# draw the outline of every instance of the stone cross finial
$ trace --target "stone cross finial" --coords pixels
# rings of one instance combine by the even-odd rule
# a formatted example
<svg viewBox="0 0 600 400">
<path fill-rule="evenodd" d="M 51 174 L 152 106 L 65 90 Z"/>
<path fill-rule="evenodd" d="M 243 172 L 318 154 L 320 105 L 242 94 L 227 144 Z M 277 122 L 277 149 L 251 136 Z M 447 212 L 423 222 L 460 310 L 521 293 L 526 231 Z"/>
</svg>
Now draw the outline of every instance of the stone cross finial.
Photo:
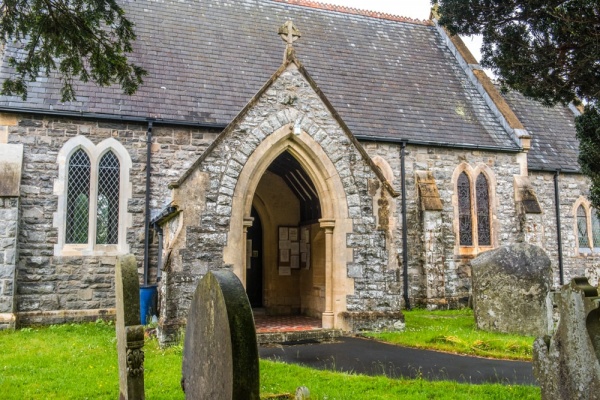
<svg viewBox="0 0 600 400">
<path fill-rule="evenodd" d="M 283 56 L 283 60 L 285 61 L 287 57 L 288 52 L 292 47 L 293 43 L 302 35 L 298 29 L 294 25 L 293 21 L 288 21 L 279 28 L 279 35 L 286 44 L 285 48 L 285 52 Z"/>
</svg>

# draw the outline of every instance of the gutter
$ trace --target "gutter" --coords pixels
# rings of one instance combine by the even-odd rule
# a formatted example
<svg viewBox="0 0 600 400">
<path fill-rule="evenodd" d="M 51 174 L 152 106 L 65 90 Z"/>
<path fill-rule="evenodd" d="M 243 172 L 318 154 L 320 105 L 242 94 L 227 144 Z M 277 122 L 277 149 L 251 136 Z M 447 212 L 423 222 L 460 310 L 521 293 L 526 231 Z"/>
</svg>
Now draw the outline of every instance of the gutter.
<svg viewBox="0 0 600 400">
<path fill-rule="evenodd" d="M 35 115 L 43 115 L 100 120 L 119 122 L 146 123 L 152 120 L 154 124 L 163 125 L 197 127 L 219 129 L 223 129 L 228 125 L 223 123 L 201 122 L 185 121 L 168 119 L 130 116 L 121 116 L 112 114 L 108 114 L 81 112 L 67 111 L 47 110 L 19 107 L 12 107 L 0 106 L 0 112 L 15 113 Z"/>
<path fill-rule="evenodd" d="M 396 138 L 376 136 L 358 135 L 354 136 L 359 140 L 377 142 L 381 142 L 407 144 L 421 146 L 435 147 L 478 150 L 499 152 L 516 153 L 524 151 L 519 147 L 510 148 L 508 147 L 487 145 L 467 144 L 456 144 L 448 142 L 423 141 L 406 139 L 404 138 Z"/>
</svg>

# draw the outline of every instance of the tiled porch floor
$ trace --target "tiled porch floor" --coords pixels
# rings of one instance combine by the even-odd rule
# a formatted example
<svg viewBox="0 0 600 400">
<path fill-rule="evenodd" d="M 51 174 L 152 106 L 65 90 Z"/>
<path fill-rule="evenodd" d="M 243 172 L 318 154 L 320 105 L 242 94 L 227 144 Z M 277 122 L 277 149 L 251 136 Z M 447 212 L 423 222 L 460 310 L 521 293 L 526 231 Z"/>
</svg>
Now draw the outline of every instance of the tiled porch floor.
<svg viewBox="0 0 600 400">
<path fill-rule="evenodd" d="M 254 315 L 256 329 L 257 333 L 288 332 L 308 331 L 322 329 L 321 319 L 299 315 L 279 316 L 270 316 L 255 312 Z"/>
</svg>

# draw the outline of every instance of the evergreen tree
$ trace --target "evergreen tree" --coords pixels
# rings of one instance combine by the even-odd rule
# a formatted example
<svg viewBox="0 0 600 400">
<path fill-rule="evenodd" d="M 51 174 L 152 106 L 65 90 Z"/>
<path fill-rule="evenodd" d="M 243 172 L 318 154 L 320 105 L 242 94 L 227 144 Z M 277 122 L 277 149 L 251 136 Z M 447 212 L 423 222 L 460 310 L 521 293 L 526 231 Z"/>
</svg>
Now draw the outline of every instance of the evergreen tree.
<svg viewBox="0 0 600 400">
<path fill-rule="evenodd" d="M 133 25 L 125 16 L 123 9 L 118 5 L 116 0 L 0 0 L 0 43 L 3 49 L 7 43 L 14 43 L 19 49 L 16 56 L 7 58 L 8 65 L 15 69 L 16 74 L 2 83 L 2 95 L 17 95 L 25 99 L 27 95 L 27 82 L 36 80 L 42 74 L 48 75 L 53 71 L 59 72 L 63 85 L 61 91 L 62 101 L 74 100 L 73 79 L 77 78 L 84 82 L 92 81 L 101 86 L 107 86 L 117 82 L 125 94 L 134 94 L 147 72 L 142 68 L 128 61 L 127 54 L 132 51 L 132 42 L 135 38 Z"/>
<path fill-rule="evenodd" d="M 433 4 L 439 4 L 439 23 L 452 34 L 472 35 L 481 34 L 483 38 L 481 65 L 495 72 L 503 89 L 509 88 L 520 92 L 525 96 L 536 99 L 547 105 L 573 102 L 577 104 L 582 100 L 586 103 L 585 113 L 576 119 L 577 135 L 580 141 L 580 165 L 583 172 L 592 180 L 591 199 L 596 209 L 600 210 L 600 115 L 597 108 L 600 104 L 600 1 L 596 0 L 432 0 Z"/>
</svg>

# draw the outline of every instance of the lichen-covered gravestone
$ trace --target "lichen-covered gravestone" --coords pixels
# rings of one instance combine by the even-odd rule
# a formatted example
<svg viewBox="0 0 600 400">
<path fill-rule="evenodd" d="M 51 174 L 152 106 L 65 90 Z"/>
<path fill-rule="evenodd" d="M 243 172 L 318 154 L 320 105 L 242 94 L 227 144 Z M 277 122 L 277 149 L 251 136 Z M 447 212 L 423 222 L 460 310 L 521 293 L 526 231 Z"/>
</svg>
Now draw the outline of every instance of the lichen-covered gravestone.
<svg viewBox="0 0 600 400">
<path fill-rule="evenodd" d="M 144 340 L 144 329 L 140 322 L 140 311 L 139 280 L 135 256 L 129 254 L 118 258 L 115 274 L 116 278 L 116 311 L 117 315 L 116 326 L 119 372 L 120 400 L 141 400 L 145 399 L 144 386 L 144 354 L 143 350 Z"/>
<path fill-rule="evenodd" d="M 517 244 L 503 247 L 483 253 L 472 260 L 473 302 L 476 324 L 478 329 L 508 333 L 515 333 L 538 336 L 546 334 L 550 331 L 551 308 L 548 296 L 552 282 L 551 261 L 543 250 L 539 247 L 527 244 Z"/>
<path fill-rule="evenodd" d="M 560 318 L 557 330 L 551 338 L 548 336 L 536 339 L 533 349 L 533 366 L 534 374 L 540 384 L 542 393 L 542 399 L 562 400 L 581 399 L 585 400 L 600 399 L 600 299 L 597 287 L 592 287 L 585 278 L 574 278 L 569 285 L 563 286 L 557 298 Z"/>
<path fill-rule="evenodd" d="M 258 348 L 252 310 L 243 286 L 235 274 L 228 270 L 208 272 L 197 286 L 188 315 L 183 355 L 182 386 L 187 399 L 252 400 L 259 400 L 259 379 Z"/>
</svg>

